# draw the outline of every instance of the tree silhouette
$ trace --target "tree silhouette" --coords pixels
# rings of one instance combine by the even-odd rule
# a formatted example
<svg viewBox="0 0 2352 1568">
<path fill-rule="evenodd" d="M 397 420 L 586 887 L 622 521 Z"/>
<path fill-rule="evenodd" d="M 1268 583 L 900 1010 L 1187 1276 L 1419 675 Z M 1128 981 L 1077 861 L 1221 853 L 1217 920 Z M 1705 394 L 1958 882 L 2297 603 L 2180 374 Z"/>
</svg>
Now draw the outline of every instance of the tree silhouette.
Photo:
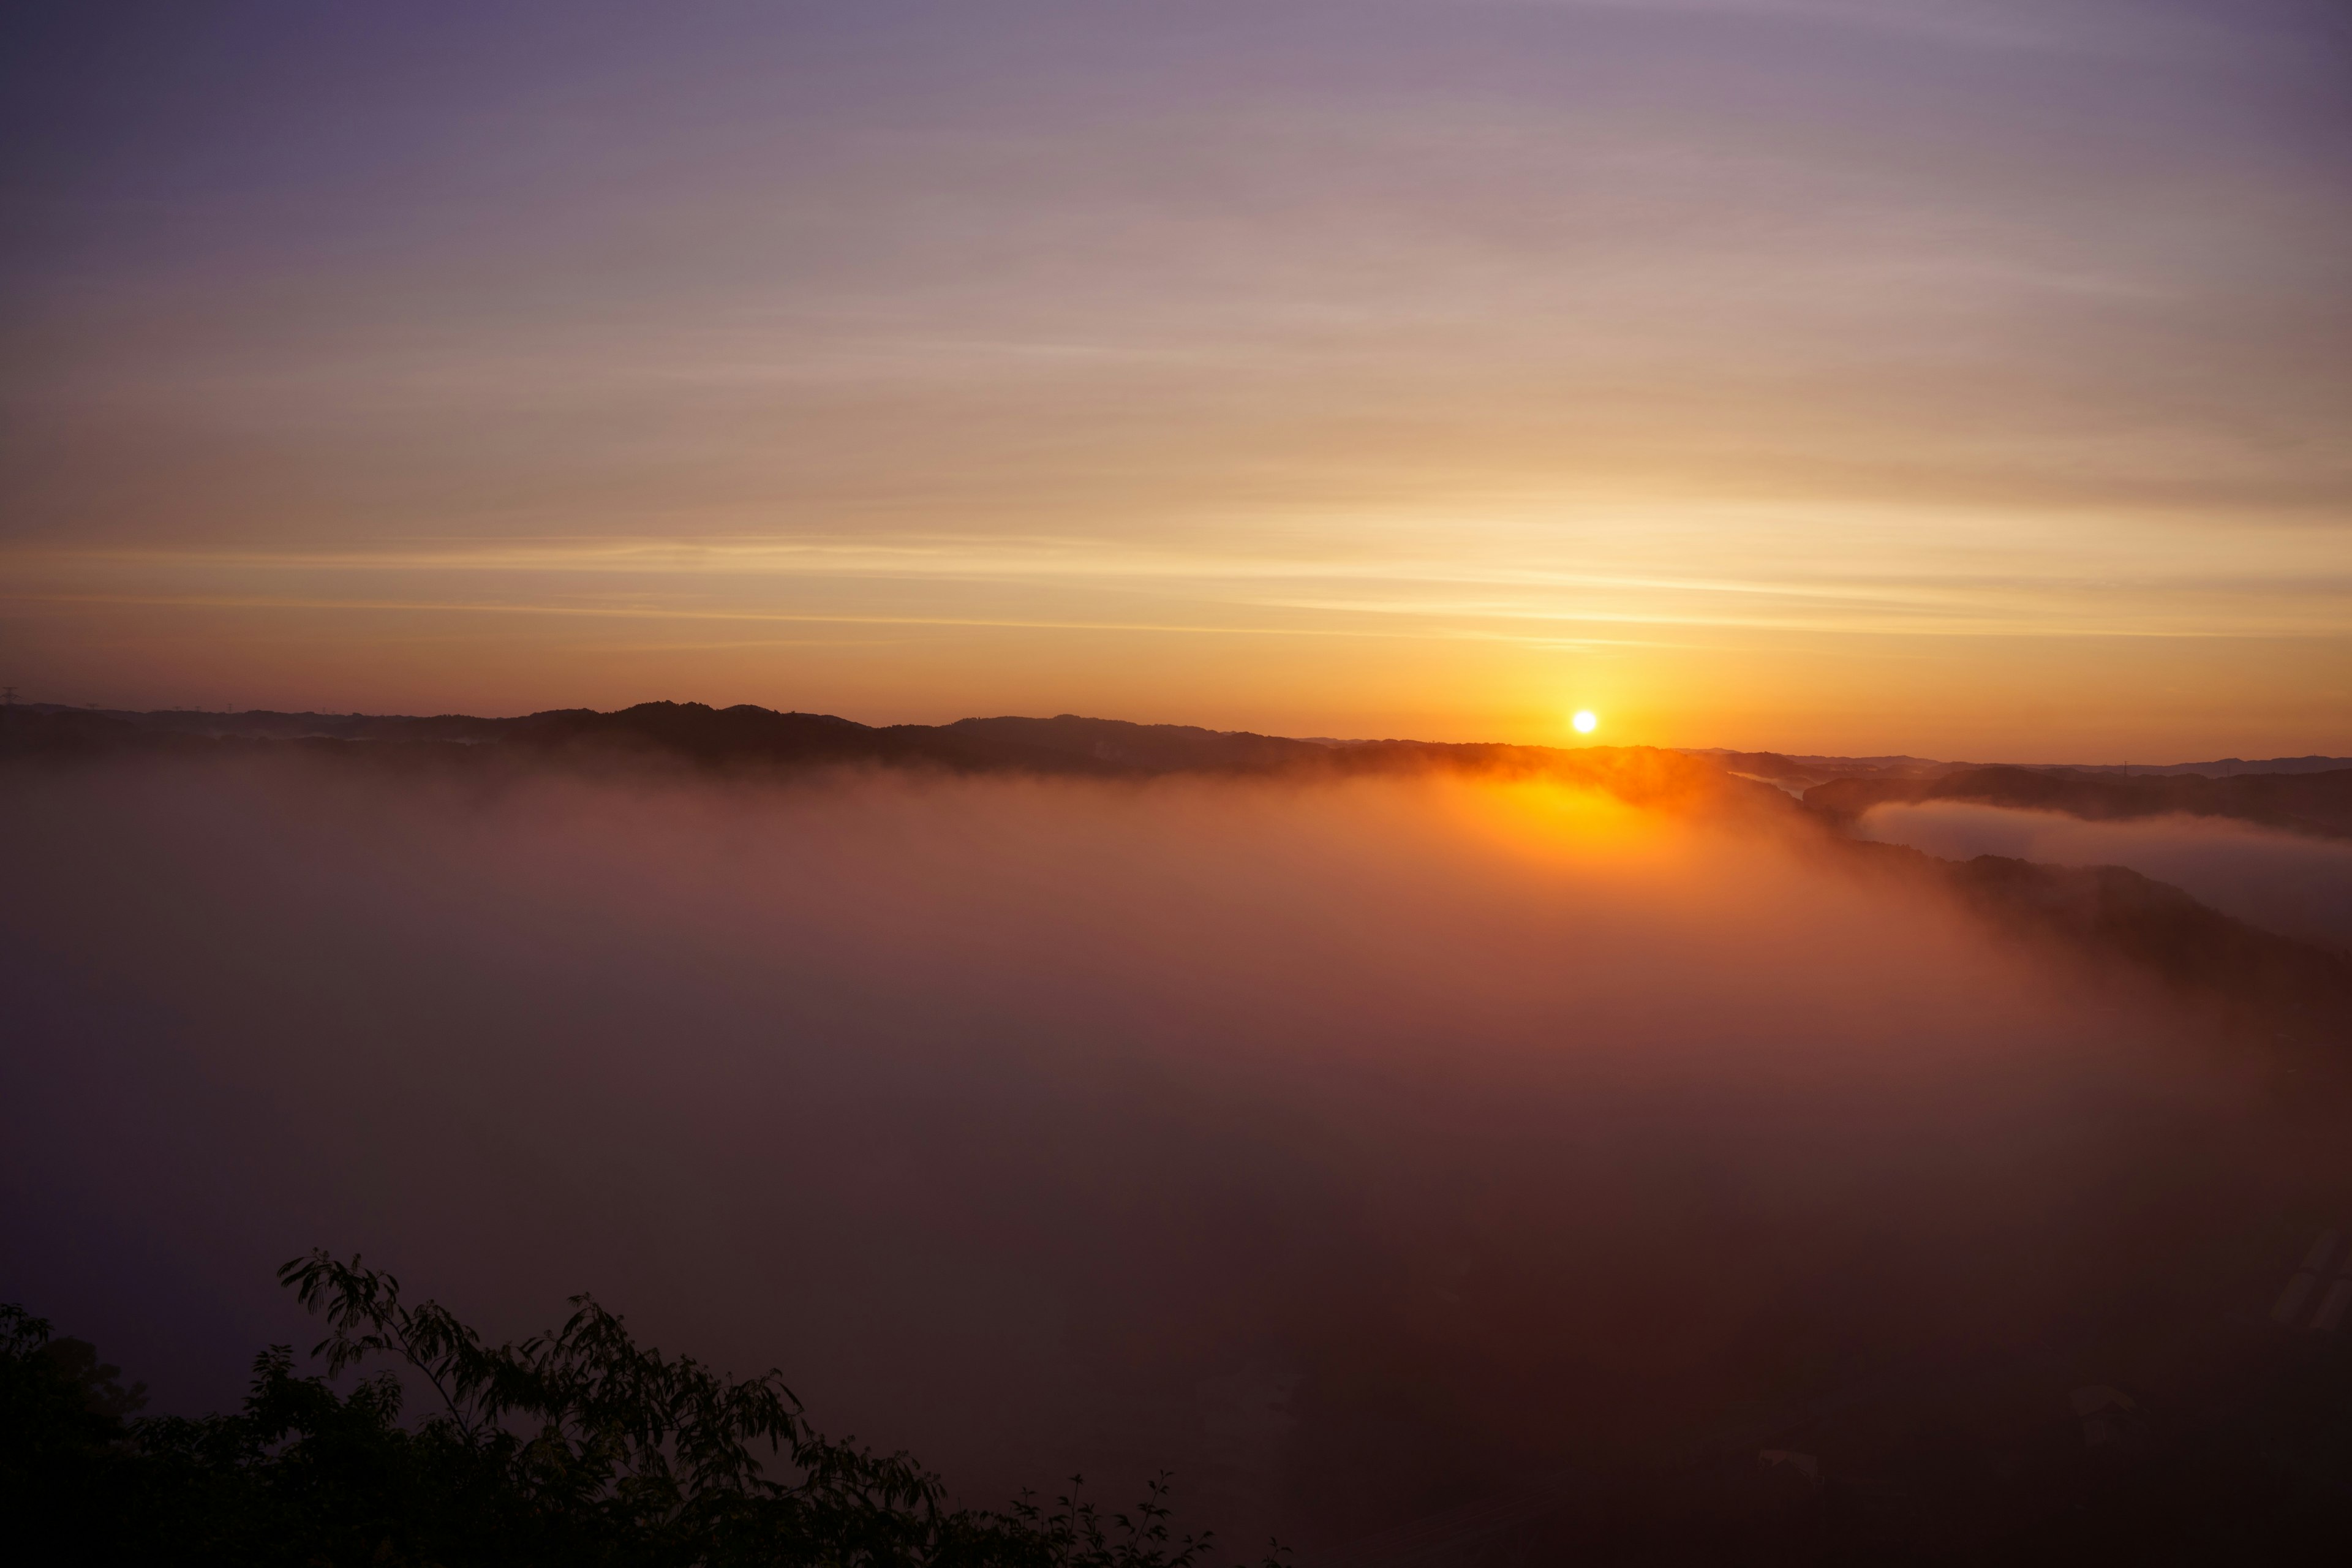
<svg viewBox="0 0 2352 1568">
<path fill-rule="evenodd" d="M 1172 1538 L 1164 1475 L 1134 1510 L 1105 1517 L 1073 1487 L 1048 1505 L 1025 1493 L 1003 1512 L 952 1508 L 940 1480 L 903 1452 L 884 1455 L 815 1432 L 778 1371 L 741 1381 L 636 1343 L 621 1318 L 583 1295 L 562 1328 L 495 1347 L 437 1302 L 407 1303 L 395 1277 L 320 1251 L 285 1264 L 278 1277 L 330 1331 L 313 1351 L 326 1374 L 299 1375 L 291 1346 L 273 1346 L 257 1358 L 243 1410 L 203 1418 L 132 1418 L 142 1390 L 122 1391 L 89 1346 L 51 1337 L 49 1325 L 16 1306 L 0 1310 L 0 1510 L 52 1561 L 266 1564 L 562 1564 L 597 1568 L 734 1568 L 754 1564 L 823 1564 L 866 1568 L 1198 1568 L 1214 1547 L 1211 1536 Z M 406 1384 L 402 1366 L 439 1403 L 413 1422 L 402 1421 Z M 340 1395 L 329 1381 L 373 1363 L 381 1368 Z"/>
</svg>

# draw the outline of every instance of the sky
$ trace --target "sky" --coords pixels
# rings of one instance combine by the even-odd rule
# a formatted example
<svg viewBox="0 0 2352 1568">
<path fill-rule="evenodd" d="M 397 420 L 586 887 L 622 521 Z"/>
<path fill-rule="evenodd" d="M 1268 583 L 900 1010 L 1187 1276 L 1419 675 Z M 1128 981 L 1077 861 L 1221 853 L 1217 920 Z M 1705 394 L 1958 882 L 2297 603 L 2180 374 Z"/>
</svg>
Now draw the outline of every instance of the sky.
<svg viewBox="0 0 2352 1568">
<path fill-rule="evenodd" d="M 871 723 L 1064 711 L 1301 734 L 1574 743 L 1572 710 L 1602 715 L 1593 741 L 2004 760 L 2159 761 L 2352 751 L 2352 15 L 2322 0 L 1303 0 L 604 5 L 20 4 L 0 24 L 0 675 L 26 699 L 116 705 L 505 713 L 668 698 L 835 712 Z"/>
</svg>

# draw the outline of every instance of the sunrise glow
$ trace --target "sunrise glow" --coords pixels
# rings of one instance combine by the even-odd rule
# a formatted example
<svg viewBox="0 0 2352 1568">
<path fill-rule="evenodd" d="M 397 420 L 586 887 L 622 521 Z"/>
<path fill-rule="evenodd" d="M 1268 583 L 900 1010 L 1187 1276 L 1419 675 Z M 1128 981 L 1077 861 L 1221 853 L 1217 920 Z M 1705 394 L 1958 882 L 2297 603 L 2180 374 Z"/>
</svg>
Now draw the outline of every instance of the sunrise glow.
<svg viewBox="0 0 2352 1568">
<path fill-rule="evenodd" d="M 948 1568 L 2086 1562 L 2314 1562 L 2352 1489 L 2352 26 L 2343 0 L 30 0 L 0 16 L 0 1516 L 39 1562 L 880 1564 Z"/>
<path fill-rule="evenodd" d="M 2340 47 L 2268 8 L 1950 4 L 1192 5 L 708 8 L 636 21 L 528 0 L 510 7 L 295 9 L 208 54 L 103 26 L 23 50 L 14 99 L 58 162 L 12 185 L 5 398 L 30 433 L 9 461 L 0 545 L 0 678 L 74 705 L 502 712 L 688 696 L 895 722 L 1067 710 L 1291 734 L 1545 742 L 1560 732 L 1549 692 L 1601 680 L 1642 713 L 1621 742 L 2000 757 L 2305 754 L 2342 748 L 2352 666 L 2346 356 L 2327 354 L 2351 281 Z"/>
</svg>

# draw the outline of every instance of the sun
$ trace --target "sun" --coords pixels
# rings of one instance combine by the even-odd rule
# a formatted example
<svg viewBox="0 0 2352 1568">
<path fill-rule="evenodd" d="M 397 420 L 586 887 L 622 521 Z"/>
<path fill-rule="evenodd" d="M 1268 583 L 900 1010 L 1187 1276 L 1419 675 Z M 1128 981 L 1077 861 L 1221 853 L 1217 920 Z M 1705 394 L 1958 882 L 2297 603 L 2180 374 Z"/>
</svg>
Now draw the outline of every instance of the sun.
<svg viewBox="0 0 2352 1568">
<path fill-rule="evenodd" d="M 1590 710 L 1578 710 L 1573 715 L 1571 721 L 1572 726 L 1579 733 L 1589 734 L 1595 731 L 1599 721 L 1596 714 Z"/>
</svg>

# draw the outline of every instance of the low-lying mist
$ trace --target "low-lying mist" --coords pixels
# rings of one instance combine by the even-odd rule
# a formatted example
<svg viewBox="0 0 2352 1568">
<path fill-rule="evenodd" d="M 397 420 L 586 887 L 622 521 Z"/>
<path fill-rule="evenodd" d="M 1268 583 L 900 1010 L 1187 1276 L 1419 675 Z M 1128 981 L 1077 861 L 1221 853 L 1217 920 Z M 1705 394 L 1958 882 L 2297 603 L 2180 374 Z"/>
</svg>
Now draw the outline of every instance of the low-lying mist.
<svg viewBox="0 0 2352 1568">
<path fill-rule="evenodd" d="M 1864 815 L 1857 828 L 1863 836 L 1956 859 L 1988 854 L 2070 866 L 2120 865 L 2179 887 L 2217 910 L 2284 934 L 2352 950 L 2352 845 L 2226 819 L 2177 815 L 2130 820 L 2088 820 L 2058 813 L 1961 802 L 1935 801 L 1875 805 Z"/>
<path fill-rule="evenodd" d="M 11 1200 L 0 1289 L 97 1342 L 179 1409 L 233 1404 L 251 1350 L 316 1335 L 270 1286 L 273 1266 L 314 1244 L 358 1251 L 499 1335 L 530 1332 L 589 1289 L 651 1341 L 744 1373 L 780 1364 L 823 1427 L 913 1450 L 978 1501 L 1082 1469 L 1114 1498 L 1170 1466 L 1186 1517 L 1248 1542 L 1273 1528 L 1311 1550 L 1543 1475 L 1649 1467 L 1858 1389 L 1961 1387 L 1961 1405 L 2062 1404 L 2077 1384 L 2160 1384 L 2183 1321 L 2213 1319 L 2275 1237 L 2341 1194 L 2333 1144 L 2263 1124 L 2262 1089 L 2153 994 L 2000 939 L 1921 877 L 1847 855 L 1801 819 L 1647 809 L 1554 785 L 1436 775 L 1342 782 L 1054 782 L 856 772 L 759 784 L 448 778 L 272 757 L 127 763 L 7 775 L 0 977 L 11 1022 L 0 1137 Z"/>
</svg>

